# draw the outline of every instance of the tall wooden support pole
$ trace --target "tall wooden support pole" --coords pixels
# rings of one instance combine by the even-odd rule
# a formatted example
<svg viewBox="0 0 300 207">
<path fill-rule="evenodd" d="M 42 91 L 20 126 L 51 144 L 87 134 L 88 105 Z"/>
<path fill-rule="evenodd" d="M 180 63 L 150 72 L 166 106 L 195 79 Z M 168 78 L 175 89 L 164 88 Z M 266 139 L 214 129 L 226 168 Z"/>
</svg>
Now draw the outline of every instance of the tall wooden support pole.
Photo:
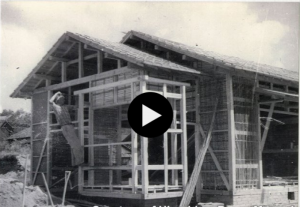
<svg viewBox="0 0 300 207">
<path fill-rule="evenodd" d="M 142 193 L 144 194 L 148 194 L 149 179 L 148 170 L 148 138 L 140 136 L 141 142 L 141 146 L 142 160 L 141 165 L 142 163 Z"/>
<path fill-rule="evenodd" d="M 226 74 L 226 92 L 227 100 L 228 120 L 228 135 L 229 163 L 229 186 L 230 184 L 229 190 L 234 193 L 236 189 L 236 156 L 235 149 L 236 151 L 235 144 L 235 130 L 234 111 L 233 92 L 233 88 L 232 77 L 230 74 Z"/>
<path fill-rule="evenodd" d="M 263 185 L 263 176 L 262 159 L 261 142 L 261 130 L 260 113 L 260 107 L 258 101 L 259 96 L 257 95 L 255 95 L 255 100 L 256 118 L 257 134 L 258 148 L 257 153 L 258 151 L 258 187 L 256 188 L 261 189 L 262 189 Z"/>
<path fill-rule="evenodd" d="M 196 80 L 195 91 L 195 116 L 196 120 L 195 131 L 195 157 L 198 155 L 200 147 L 200 109 L 200 103 L 199 80 Z M 200 202 L 201 198 L 201 171 L 196 185 L 196 201 L 199 202 Z"/>
<path fill-rule="evenodd" d="M 103 71 L 103 53 L 101 51 L 97 51 L 97 73 L 102 73 Z"/>
<path fill-rule="evenodd" d="M 78 43 L 78 70 L 79 78 L 85 77 L 84 76 L 84 72 L 83 57 L 83 45 L 82 43 Z"/>
<path fill-rule="evenodd" d="M 142 192 L 143 194 L 147 194 L 148 192 L 149 179 L 148 172 L 148 138 L 142 137 L 142 136 L 140 137 L 141 141 L 141 147 L 142 163 L 141 161 L 142 169 Z M 146 83 L 145 81 L 141 81 L 140 84 L 140 92 L 141 94 L 145 92 L 146 90 Z"/>
<path fill-rule="evenodd" d="M 31 148 L 30 153 L 30 164 L 31 162 L 30 169 L 30 182 L 32 186 L 33 184 L 33 175 L 34 171 L 33 160 L 33 138 L 34 140 L 33 133 L 33 115 L 34 117 L 33 108 L 34 110 L 33 101 L 33 96 L 31 99 L 31 114 L 32 112 L 31 121 L 31 125 L 30 136 L 31 134 L 30 141 Z"/>
<path fill-rule="evenodd" d="M 165 192 L 168 192 L 168 133 L 164 133 L 163 137 L 164 141 L 163 139 L 164 153 L 164 178 Z M 167 88 L 166 84 L 163 84 L 163 96 L 165 96 L 166 98 L 167 92 Z"/>
<path fill-rule="evenodd" d="M 47 98 L 48 96 L 47 107 L 47 125 L 46 140 L 48 137 L 47 152 L 46 150 L 47 158 L 46 156 L 47 161 L 46 166 L 47 164 L 47 171 L 46 178 L 49 186 L 50 185 L 51 187 L 52 177 L 52 141 L 50 131 L 51 118 L 50 117 L 50 105 L 49 101 L 52 95 L 52 92 L 50 91 L 48 91 Z M 46 86 L 50 86 L 51 82 L 51 80 L 46 80 Z"/>
<path fill-rule="evenodd" d="M 181 138 L 181 149 L 182 156 L 181 154 L 183 167 L 182 178 L 182 182 L 183 190 L 185 190 L 188 179 L 188 169 L 187 150 L 187 137 L 186 112 L 186 90 L 185 86 L 181 86 L 180 88 L 180 92 L 182 96 L 180 103 L 180 109 L 181 127 L 182 131 Z"/>
<path fill-rule="evenodd" d="M 79 96 L 78 101 L 79 101 L 78 114 L 78 136 L 81 142 L 82 147 L 84 144 L 84 94 L 81 93 L 77 96 Z M 83 174 L 82 167 L 79 167 L 78 172 L 78 188 L 79 192 L 81 192 L 83 191 L 84 179 Z"/>
<path fill-rule="evenodd" d="M 67 67 L 67 63 L 65 62 L 61 62 L 61 82 L 65 82 L 67 79 L 67 72 L 66 74 Z"/>
<path fill-rule="evenodd" d="M 122 106 L 119 106 L 118 109 L 118 126 L 117 131 L 118 133 L 117 138 L 117 142 L 122 142 L 122 125 L 121 127 L 122 123 Z M 116 160 L 118 166 L 120 166 L 122 164 L 121 162 L 122 156 L 122 154 L 121 149 L 122 151 L 121 145 L 117 145 Z M 115 173 L 117 173 L 117 183 L 120 184 L 121 184 L 122 179 L 121 175 L 121 171 L 119 170 Z"/>
<path fill-rule="evenodd" d="M 138 163 L 138 148 L 137 135 L 134 130 L 131 129 L 131 144 L 132 152 L 131 150 L 132 164 L 132 178 L 131 182 L 132 186 L 132 193 L 136 193 L 136 187 L 138 183 L 138 174 L 136 168 L 136 167 Z M 134 90 L 135 88 L 135 84 L 133 83 L 131 83 L 131 100 L 133 100 L 135 96 Z"/>
<path fill-rule="evenodd" d="M 93 145 L 94 143 L 94 111 L 92 105 L 93 100 L 92 93 L 89 93 L 89 104 L 90 102 L 89 110 L 89 145 Z M 88 149 L 89 155 L 89 166 L 94 166 L 94 147 L 89 147 L 89 151 Z M 88 181 L 89 185 L 94 185 L 94 170 L 89 170 L 88 173 Z M 89 85 L 90 89 L 92 86 L 93 88 L 92 81 L 90 81 Z"/>
<path fill-rule="evenodd" d="M 171 161 L 172 165 L 174 165 L 178 163 L 177 146 L 177 134 L 175 133 L 171 133 Z M 176 103 L 176 99 L 173 99 L 171 103 L 172 103 L 173 111 L 173 120 L 172 127 L 173 129 L 177 129 L 177 120 L 176 115 L 177 117 Z M 172 170 L 172 177 L 171 181 L 172 185 L 178 185 L 178 170 Z"/>
</svg>

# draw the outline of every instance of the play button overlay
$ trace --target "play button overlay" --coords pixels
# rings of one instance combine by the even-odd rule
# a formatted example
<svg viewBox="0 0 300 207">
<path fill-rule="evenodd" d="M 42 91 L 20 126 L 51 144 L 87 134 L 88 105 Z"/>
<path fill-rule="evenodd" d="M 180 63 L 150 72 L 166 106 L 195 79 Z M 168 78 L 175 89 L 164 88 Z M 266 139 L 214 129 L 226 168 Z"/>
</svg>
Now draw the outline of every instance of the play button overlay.
<svg viewBox="0 0 300 207">
<path fill-rule="evenodd" d="M 128 117 L 128 121 L 132 129 L 138 134 L 144 137 L 150 138 L 154 138 L 159 136 L 163 134 L 170 128 L 173 118 L 173 110 L 169 102 L 165 97 L 161 95 L 156 93 L 149 92 L 141 94 L 134 99 L 129 106 L 127 115 Z"/>
<path fill-rule="evenodd" d="M 161 117 L 161 115 L 147 107 L 148 106 L 142 105 L 142 127 L 143 127 L 149 123 L 155 120 L 160 117 Z"/>
</svg>

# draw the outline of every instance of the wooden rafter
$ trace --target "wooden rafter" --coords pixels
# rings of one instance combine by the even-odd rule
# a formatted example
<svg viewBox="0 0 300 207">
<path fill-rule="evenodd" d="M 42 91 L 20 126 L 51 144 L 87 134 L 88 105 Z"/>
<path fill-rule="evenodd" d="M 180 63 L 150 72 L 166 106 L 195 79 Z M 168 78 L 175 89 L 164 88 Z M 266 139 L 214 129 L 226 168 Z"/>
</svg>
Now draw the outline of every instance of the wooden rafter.
<svg viewBox="0 0 300 207">
<path fill-rule="evenodd" d="M 35 74 L 33 77 L 37 79 L 46 80 L 54 80 L 59 81 L 60 79 L 60 77 L 56 77 L 42 74 Z"/>
<path fill-rule="evenodd" d="M 59 57 L 51 56 L 50 55 L 49 60 L 53 61 L 62 62 L 67 62 L 71 60 L 68 59 Z"/>
<path fill-rule="evenodd" d="M 255 90 L 255 92 L 260 94 L 276 96 L 281 97 L 288 101 L 292 101 L 297 102 L 299 101 L 299 97 L 298 95 L 284 92 L 272 90 L 271 89 L 267 89 L 256 87 Z"/>
</svg>

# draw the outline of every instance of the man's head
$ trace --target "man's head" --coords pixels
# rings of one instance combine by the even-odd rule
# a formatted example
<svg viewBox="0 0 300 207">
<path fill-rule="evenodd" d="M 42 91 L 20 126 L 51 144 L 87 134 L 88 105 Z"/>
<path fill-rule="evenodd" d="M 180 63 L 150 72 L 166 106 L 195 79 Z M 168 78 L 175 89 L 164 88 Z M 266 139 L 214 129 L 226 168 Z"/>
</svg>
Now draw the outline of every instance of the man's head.
<svg viewBox="0 0 300 207">
<path fill-rule="evenodd" d="M 61 106 L 64 105 L 65 101 L 65 97 L 61 94 L 59 94 L 56 99 L 56 101 L 55 99 L 56 104 Z"/>
</svg>

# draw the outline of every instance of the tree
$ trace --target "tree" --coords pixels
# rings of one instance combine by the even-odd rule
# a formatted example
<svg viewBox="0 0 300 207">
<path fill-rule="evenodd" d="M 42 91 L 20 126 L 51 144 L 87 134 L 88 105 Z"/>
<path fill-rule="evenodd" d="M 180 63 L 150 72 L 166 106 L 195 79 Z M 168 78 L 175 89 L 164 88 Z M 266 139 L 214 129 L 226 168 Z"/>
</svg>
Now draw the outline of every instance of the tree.
<svg viewBox="0 0 300 207">
<path fill-rule="evenodd" d="M 15 112 L 11 110 L 8 110 L 4 109 L 0 115 L 1 116 L 8 116 L 7 120 L 6 121 L 10 124 L 13 129 L 14 133 L 18 132 L 24 129 L 25 128 L 30 127 L 31 123 L 31 113 L 29 113 L 23 110 L 24 109 L 19 109 Z"/>
</svg>

